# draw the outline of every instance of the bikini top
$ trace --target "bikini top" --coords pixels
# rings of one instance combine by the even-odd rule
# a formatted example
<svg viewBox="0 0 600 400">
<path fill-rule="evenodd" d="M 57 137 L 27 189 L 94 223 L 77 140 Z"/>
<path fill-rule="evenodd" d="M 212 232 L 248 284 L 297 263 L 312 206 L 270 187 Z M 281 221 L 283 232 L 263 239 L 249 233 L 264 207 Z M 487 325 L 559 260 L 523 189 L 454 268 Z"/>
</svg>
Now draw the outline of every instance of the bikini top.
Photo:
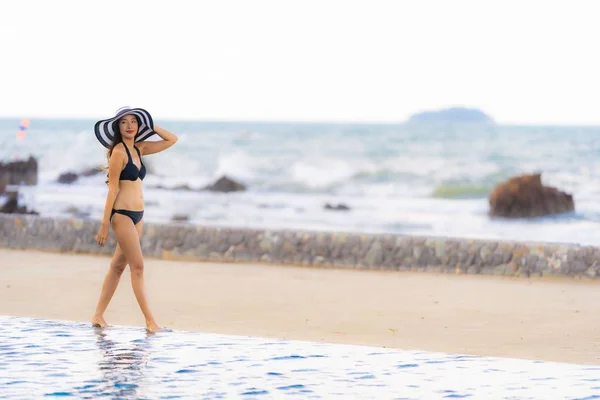
<svg viewBox="0 0 600 400">
<path fill-rule="evenodd" d="M 128 161 L 124 168 L 121 172 L 120 176 L 120 180 L 125 180 L 136 181 L 139 177 L 142 181 L 146 174 L 146 168 L 143 163 L 141 157 L 140 150 L 134 145 L 135 150 L 137 151 L 138 157 L 140 160 L 141 167 L 139 170 L 133 162 L 132 158 L 127 146 L 123 142 L 123 145 L 127 153 L 128 157 Z"/>
</svg>

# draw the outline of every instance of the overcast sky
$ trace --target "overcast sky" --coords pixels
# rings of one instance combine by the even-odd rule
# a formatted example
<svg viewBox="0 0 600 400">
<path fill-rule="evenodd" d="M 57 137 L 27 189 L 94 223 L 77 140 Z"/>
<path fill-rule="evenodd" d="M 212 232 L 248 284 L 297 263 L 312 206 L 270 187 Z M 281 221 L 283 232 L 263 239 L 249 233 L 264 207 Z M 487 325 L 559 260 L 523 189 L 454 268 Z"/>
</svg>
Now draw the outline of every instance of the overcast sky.
<svg viewBox="0 0 600 400">
<path fill-rule="evenodd" d="M 487 1 L 436 0 L 390 1 L 313 0 L 119 1 L 19 1 L 3 2 L 0 17 L 0 116 L 23 117 L 108 117 L 123 104 L 147 108 L 156 118 L 211 120 L 266 120 L 388 122 L 404 121 L 412 112 L 457 105 L 480 108 L 501 123 L 600 125 L 600 2 L 571 0 L 559 1 L 509 0 Z"/>
</svg>

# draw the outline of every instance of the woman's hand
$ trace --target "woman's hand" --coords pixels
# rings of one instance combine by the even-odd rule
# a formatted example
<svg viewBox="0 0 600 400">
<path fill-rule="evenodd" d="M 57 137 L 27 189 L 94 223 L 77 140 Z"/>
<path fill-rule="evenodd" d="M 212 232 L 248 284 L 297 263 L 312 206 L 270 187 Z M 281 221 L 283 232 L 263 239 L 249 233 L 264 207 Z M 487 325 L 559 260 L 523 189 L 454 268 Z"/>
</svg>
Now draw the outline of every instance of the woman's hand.
<svg viewBox="0 0 600 400">
<path fill-rule="evenodd" d="M 102 248 L 105 244 L 107 240 L 108 234 L 109 229 L 108 224 L 103 222 L 96 236 L 96 240 Z"/>
</svg>

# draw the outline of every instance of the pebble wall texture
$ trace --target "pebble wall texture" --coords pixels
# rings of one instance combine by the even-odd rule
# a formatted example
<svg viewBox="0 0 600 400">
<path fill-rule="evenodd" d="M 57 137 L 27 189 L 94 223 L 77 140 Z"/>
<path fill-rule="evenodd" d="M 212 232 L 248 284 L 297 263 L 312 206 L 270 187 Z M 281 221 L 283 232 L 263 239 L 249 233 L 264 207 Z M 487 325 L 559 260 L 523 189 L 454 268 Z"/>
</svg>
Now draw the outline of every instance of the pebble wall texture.
<svg viewBox="0 0 600 400">
<path fill-rule="evenodd" d="M 569 244 L 537 243 L 426 237 L 390 234 L 371 234 L 270 230 L 236 229 L 199 226 L 181 223 L 163 224 L 145 223 L 141 242 L 144 256 L 163 259 L 225 262 L 249 262 L 363 269 L 378 269 L 515 276 L 564 276 L 592 278 L 600 277 L 600 247 Z M 113 254 L 117 240 L 111 229 L 107 245 L 101 249 L 94 239 L 100 225 L 99 221 L 79 219 L 57 219 L 32 215 L 0 214 L 0 247 L 19 249 L 25 248 L 70 253 Z"/>
</svg>

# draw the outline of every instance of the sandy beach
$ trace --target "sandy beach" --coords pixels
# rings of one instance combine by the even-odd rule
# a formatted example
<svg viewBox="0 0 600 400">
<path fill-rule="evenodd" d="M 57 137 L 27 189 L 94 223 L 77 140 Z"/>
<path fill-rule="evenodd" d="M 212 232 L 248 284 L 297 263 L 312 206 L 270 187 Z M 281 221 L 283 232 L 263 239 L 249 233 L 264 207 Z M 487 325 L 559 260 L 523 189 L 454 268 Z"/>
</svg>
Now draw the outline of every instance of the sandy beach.
<svg viewBox="0 0 600 400">
<path fill-rule="evenodd" d="M 581 363 L 600 364 L 600 283 L 580 280 L 441 275 L 426 273 L 324 269 L 266 265 L 183 262 L 146 259 L 146 276 L 151 305 L 160 324 L 175 329 L 216 333 L 235 334 L 424 350 Z M 0 314 L 81 321 L 90 321 L 109 261 L 108 257 L 0 249 Z M 131 289 L 128 269 L 105 316 L 110 324 L 143 326 L 144 321 Z"/>
</svg>

